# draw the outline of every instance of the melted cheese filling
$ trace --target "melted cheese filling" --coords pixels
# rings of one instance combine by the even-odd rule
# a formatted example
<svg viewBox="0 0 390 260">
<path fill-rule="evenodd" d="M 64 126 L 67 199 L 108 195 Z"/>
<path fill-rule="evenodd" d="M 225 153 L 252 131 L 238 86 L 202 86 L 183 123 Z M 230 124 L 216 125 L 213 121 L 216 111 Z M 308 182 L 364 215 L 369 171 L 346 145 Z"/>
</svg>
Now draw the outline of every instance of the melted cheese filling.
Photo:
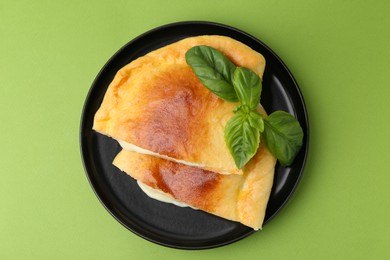
<svg viewBox="0 0 390 260">
<path fill-rule="evenodd" d="M 149 150 L 144 149 L 135 145 L 121 140 L 117 140 L 121 147 L 126 150 L 131 151 L 137 152 L 142 154 L 151 155 L 161 158 L 179 163 L 190 166 L 195 167 L 204 168 L 208 165 L 201 164 L 198 164 L 176 159 L 169 157 L 168 156 L 153 152 Z M 228 175 L 231 173 L 225 172 L 223 173 L 219 173 Z"/>
<path fill-rule="evenodd" d="M 173 161 L 190 166 L 199 167 L 203 167 L 207 165 L 200 164 L 196 164 L 185 161 L 172 158 L 165 155 L 162 155 L 158 153 L 153 152 L 149 150 L 144 149 L 133 144 L 131 144 L 121 140 L 118 140 L 119 143 L 122 148 L 126 150 L 131 151 L 137 152 L 143 154 L 151 155 L 159 157 L 165 159 Z"/>
<path fill-rule="evenodd" d="M 145 194 L 151 198 L 162 202 L 169 203 L 173 204 L 180 207 L 190 207 L 188 204 L 181 202 L 177 200 L 165 193 L 159 190 L 157 190 L 137 180 L 137 183 L 141 189 Z"/>
</svg>

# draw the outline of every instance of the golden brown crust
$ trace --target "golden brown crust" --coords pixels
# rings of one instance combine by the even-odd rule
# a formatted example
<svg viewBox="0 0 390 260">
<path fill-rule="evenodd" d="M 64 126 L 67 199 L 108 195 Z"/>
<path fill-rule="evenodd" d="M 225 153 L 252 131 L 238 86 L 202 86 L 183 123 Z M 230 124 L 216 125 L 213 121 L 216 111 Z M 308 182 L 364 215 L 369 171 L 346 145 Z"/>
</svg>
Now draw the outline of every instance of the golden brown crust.
<svg viewBox="0 0 390 260">
<path fill-rule="evenodd" d="M 253 69 L 260 77 L 264 72 L 265 60 L 262 56 L 245 45 L 228 37 L 218 36 L 200 36 L 185 39 L 152 52 L 130 63 L 118 72 L 108 89 L 101 106 L 95 116 L 93 128 L 98 132 L 165 156 L 190 163 L 201 165 L 204 169 L 222 173 L 234 173 L 241 174 L 242 170 L 238 170 L 225 144 L 223 131 L 226 123 L 233 115 L 233 110 L 238 104 L 223 101 L 204 87 L 185 61 L 185 52 L 194 45 L 206 45 L 216 48 L 225 54 L 237 65 Z"/>
<path fill-rule="evenodd" d="M 118 154 L 113 163 L 117 167 L 132 177 L 153 188 L 166 193 L 174 198 L 191 206 L 218 216 L 231 220 L 240 222 L 256 230 L 261 228 L 272 185 L 276 160 L 263 145 L 260 145 L 259 151 L 254 158 L 244 167 L 242 175 L 224 175 L 185 165 L 153 156 L 141 154 L 134 152 L 123 150 Z"/>
</svg>

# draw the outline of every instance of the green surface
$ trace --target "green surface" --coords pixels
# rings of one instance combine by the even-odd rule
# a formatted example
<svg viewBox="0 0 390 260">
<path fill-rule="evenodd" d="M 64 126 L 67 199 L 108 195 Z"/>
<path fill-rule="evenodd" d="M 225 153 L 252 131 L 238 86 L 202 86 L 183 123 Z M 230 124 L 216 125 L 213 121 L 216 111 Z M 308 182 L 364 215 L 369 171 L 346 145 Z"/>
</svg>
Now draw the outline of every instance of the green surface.
<svg viewBox="0 0 390 260">
<path fill-rule="evenodd" d="M 390 259 L 390 194 L 389 190 L 390 114 L 390 5 L 388 1 L 261 1 L 244 0 L 237 1 L 128 1 L 62 1 L 0 1 L 0 110 L 1 128 L 0 144 L 0 259 L 249 259 L 368 259 Z M 299 83 L 309 111 L 311 136 L 309 157 L 303 180 L 287 207 L 261 231 L 239 242 L 217 249 L 198 251 L 186 251 L 167 248 L 146 241 L 131 233 L 112 218 L 94 195 L 83 170 L 79 149 L 79 123 L 83 103 L 93 80 L 106 61 L 123 45 L 141 33 L 163 24 L 185 20 L 205 20 L 223 23 L 239 28 L 259 38 L 272 48 L 287 64 Z"/>
</svg>

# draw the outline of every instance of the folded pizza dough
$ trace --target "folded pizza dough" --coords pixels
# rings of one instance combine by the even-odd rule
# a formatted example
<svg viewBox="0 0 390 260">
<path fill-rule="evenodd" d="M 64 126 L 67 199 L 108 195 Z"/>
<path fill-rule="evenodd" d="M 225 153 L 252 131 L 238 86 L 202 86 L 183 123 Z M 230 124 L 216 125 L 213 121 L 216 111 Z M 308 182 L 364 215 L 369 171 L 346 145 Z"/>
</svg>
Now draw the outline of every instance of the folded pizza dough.
<svg viewBox="0 0 390 260">
<path fill-rule="evenodd" d="M 249 68 L 262 77 L 265 66 L 265 60 L 263 56 L 242 43 L 224 36 L 199 36 L 185 39 L 151 52 L 133 61 L 118 71 L 108 88 L 100 108 L 95 115 L 93 129 L 103 134 L 118 140 L 124 148 L 128 150 L 135 149 L 139 152 L 156 156 L 188 165 L 223 174 L 243 174 L 242 170 L 237 168 L 224 140 L 224 128 L 227 122 L 232 116 L 237 104 L 224 101 L 211 92 L 201 83 L 185 60 L 185 53 L 192 47 L 198 45 L 206 45 L 218 49 L 230 59 L 235 65 Z"/>
<path fill-rule="evenodd" d="M 115 158 L 113 164 L 121 170 L 140 182 L 178 202 L 215 215 L 230 220 L 239 222 L 256 230 L 261 229 L 265 214 L 266 208 L 273 183 L 274 171 L 276 160 L 261 143 L 259 150 L 255 156 L 243 169 L 243 174 L 224 175 L 209 171 L 196 167 L 190 166 L 164 159 L 154 156 L 142 154 L 132 151 L 122 150 Z"/>
</svg>

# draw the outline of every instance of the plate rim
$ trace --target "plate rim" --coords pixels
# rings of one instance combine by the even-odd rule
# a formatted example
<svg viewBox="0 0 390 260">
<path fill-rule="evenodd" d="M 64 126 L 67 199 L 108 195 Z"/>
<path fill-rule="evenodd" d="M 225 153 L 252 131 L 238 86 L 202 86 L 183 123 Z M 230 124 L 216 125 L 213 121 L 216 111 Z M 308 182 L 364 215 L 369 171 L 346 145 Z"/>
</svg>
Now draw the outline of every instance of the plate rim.
<svg viewBox="0 0 390 260">
<path fill-rule="evenodd" d="M 93 181 L 87 168 L 85 154 L 84 135 L 86 112 L 90 100 L 93 93 L 96 88 L 96 84 L 99 79 L 113 61 L 124 49 L 148 35 L 153 34 L 154 32 L 173 27 L 189 25 L 209 26 L 218 27 L 232 31 L 247 37 L 256 42 L 260 43 L 277 61 L 285 70 L 290 80 L 292 81 L 301 104 L 304 122 L 306 127 L 305 138 L 304 140 L 305 144 L 304 154 L 299 173 L 294 184 L 285 199 L 280 205 L 276 211 L 263 222 L 263 227 L 267 225 L 271 220 L 277 216 L 280 211 L 284 208 L 294 194 L 302 178 L 307 162 L 309 150 L 310 131 L 308 114 L 306 104 L 301 90 L 295 78 L 292 74 L 290 70 L 281 58 L 266 44 L 261 40 L 244 31 L 232 26 L 216 22 L 199 20 L 188 20 L 164 24 L 148 30 L 131 39 L 116 51 L 111 56 L 104 64 L 94 79 L 89 89 L 85 98 L 81 113 L 79 136 L 79 145 L 82 162 L 85 174 L 90 185 L 95 195 L 103 206 L 110 214 L 118 222 L 127 229 L 138 236 L 148 241 L 159 245 L 177 249 L 195 250 L 216 248 L 218 247 L 225 246 L 238 241 L 256 232 L 255 230 L 251 229 L 249 231 L 242 235 L 224 242 L 216 244 L 203 246 L 183 246 L 171 244 L 153 239 L 133 229 L 135 227 L 130 227 L 116 215 L 114 213 L 106 204 L 94 185 Z"/>
</svg>

